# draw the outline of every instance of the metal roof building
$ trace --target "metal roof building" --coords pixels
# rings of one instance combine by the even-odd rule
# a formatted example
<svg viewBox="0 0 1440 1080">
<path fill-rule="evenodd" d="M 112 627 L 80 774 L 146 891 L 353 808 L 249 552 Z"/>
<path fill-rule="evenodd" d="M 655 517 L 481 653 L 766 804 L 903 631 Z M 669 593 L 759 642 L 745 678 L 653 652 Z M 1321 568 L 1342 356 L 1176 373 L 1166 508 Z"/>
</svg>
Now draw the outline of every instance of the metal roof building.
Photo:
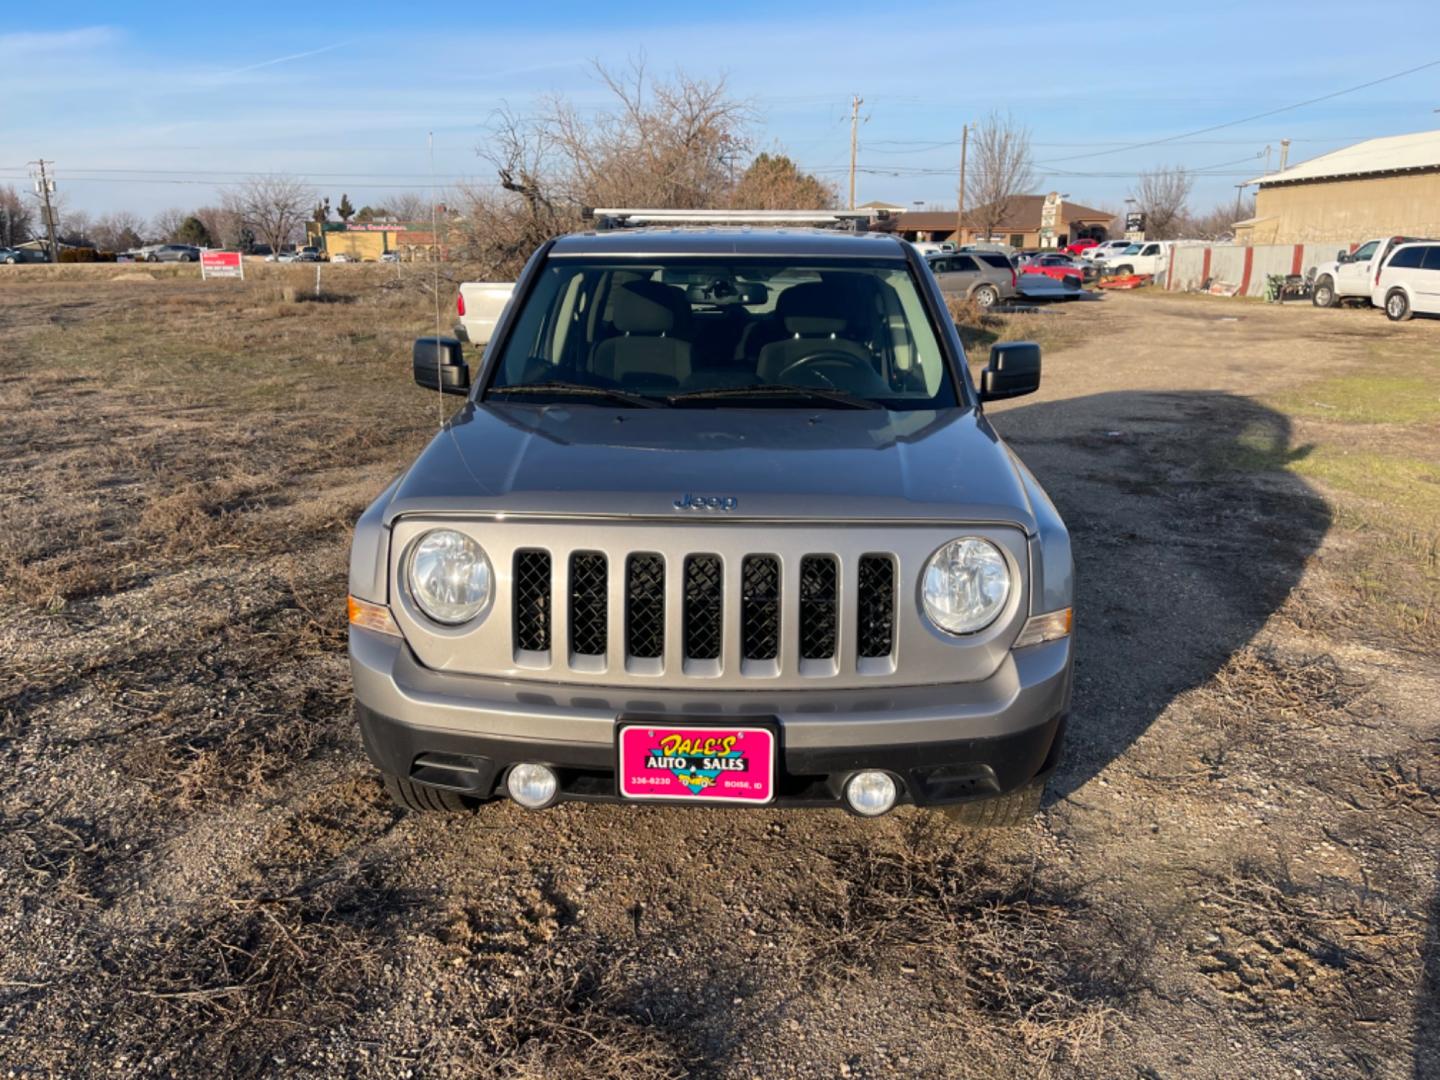
<svg viewBox="0 0 1440 1080">
<path fill-rule="evenodd" d="M 1237 241 L 1252 244 L 1322 242 L 1355 243 L 1368 238 L 1392 234 L 1440 236 L 1440 130 L 1368 140 L 1249 181 L 1258 185 L 1255 216 L 1236 225 Z"/>
</svg>

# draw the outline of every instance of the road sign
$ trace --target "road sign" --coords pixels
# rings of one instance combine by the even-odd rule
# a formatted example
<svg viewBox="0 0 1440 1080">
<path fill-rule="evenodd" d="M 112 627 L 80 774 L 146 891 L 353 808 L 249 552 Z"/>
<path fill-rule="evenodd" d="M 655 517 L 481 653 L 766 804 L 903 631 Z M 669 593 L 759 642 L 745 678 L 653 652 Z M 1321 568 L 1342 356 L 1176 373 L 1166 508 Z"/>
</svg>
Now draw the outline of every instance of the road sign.
<svg viewBox="0 0 1440 1080">
<path fill-rule="evenodd" d="M 243 259 L 239 252 L 215 251 L 202 251 L 200 260 L 203 280 L 214 277 L 227 277 L 244 279 Z"/>
</svg>

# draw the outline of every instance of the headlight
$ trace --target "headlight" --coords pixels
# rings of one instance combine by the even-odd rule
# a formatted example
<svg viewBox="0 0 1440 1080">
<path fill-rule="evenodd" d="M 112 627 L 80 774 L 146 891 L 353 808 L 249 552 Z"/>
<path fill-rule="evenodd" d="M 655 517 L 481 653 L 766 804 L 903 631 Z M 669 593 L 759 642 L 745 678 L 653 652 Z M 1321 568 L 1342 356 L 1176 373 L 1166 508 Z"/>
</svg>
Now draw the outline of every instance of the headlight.
<svg viewBox="0 0 1440 1080">
<path fill-rule="evenodd" d="M 993 622 L 1005 606 L 1010 590 L 1010 573 L 1003 554 L 993 543 L 979 537 L 962 537 L 947 543 L 934 553 L 927 564 L 923 581 L 923 603 L 926 614 L 937 627 L 951 634 L 969 634 L 979 631 Z"/>
<path fill-rule="evenodd" d="M 470 538 L 454 530 L 438 529 L 424 534 L 412 547 L 408 563 L 408 578 L 410 593 L 425 614 L 438 623 L 456 625 L 467 622 L 479 614 L 489 601 L 492 587 L 492 572 L 488 559 L 480 546 Z"/>
</svg>

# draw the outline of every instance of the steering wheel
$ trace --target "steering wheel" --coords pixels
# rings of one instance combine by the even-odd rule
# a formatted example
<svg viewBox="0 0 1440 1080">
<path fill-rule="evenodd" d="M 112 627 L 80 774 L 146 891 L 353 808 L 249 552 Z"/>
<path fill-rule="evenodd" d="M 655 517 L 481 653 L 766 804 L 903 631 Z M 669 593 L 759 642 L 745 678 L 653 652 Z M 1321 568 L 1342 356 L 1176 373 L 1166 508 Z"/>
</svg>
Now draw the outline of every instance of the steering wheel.
<svg viewBox="0 0 1440 1080">
<path fill-rule="evenodd" d="M 785 382 L 787 376 L 794 372 L 805 372 L 815 377 L 826 386 L 832 389 L 842 389 L 822 369 L 826 367 L 834 368 L 838 367 L 861 373 L 866 377 L 865 381 L 873 384 L 877 377 L 869 361 L 839 349 L 820 349 L 792 363 L 780 371 L 777 377 L 777 382 Z"/>
</svg>

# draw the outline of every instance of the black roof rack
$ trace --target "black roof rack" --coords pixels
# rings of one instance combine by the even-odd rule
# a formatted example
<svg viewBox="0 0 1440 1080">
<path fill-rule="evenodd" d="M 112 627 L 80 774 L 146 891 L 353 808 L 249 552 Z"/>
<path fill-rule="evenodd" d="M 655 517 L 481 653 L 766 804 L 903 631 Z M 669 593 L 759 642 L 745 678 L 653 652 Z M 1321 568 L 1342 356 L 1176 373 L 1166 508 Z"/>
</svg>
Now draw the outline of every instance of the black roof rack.
<svg viewBox="0 0 1440 1080">
<path fill-rule="evenodd" d="M 772 227 L 792 225 L 860 232 L 866 231 L 872 218 L 884 217 L 886 213 L 867 210 L 739 210 L 611 208 L 597 208 L 587 211 L 599 231 L 652 226 L 709 226 Z"/>
</svg>

